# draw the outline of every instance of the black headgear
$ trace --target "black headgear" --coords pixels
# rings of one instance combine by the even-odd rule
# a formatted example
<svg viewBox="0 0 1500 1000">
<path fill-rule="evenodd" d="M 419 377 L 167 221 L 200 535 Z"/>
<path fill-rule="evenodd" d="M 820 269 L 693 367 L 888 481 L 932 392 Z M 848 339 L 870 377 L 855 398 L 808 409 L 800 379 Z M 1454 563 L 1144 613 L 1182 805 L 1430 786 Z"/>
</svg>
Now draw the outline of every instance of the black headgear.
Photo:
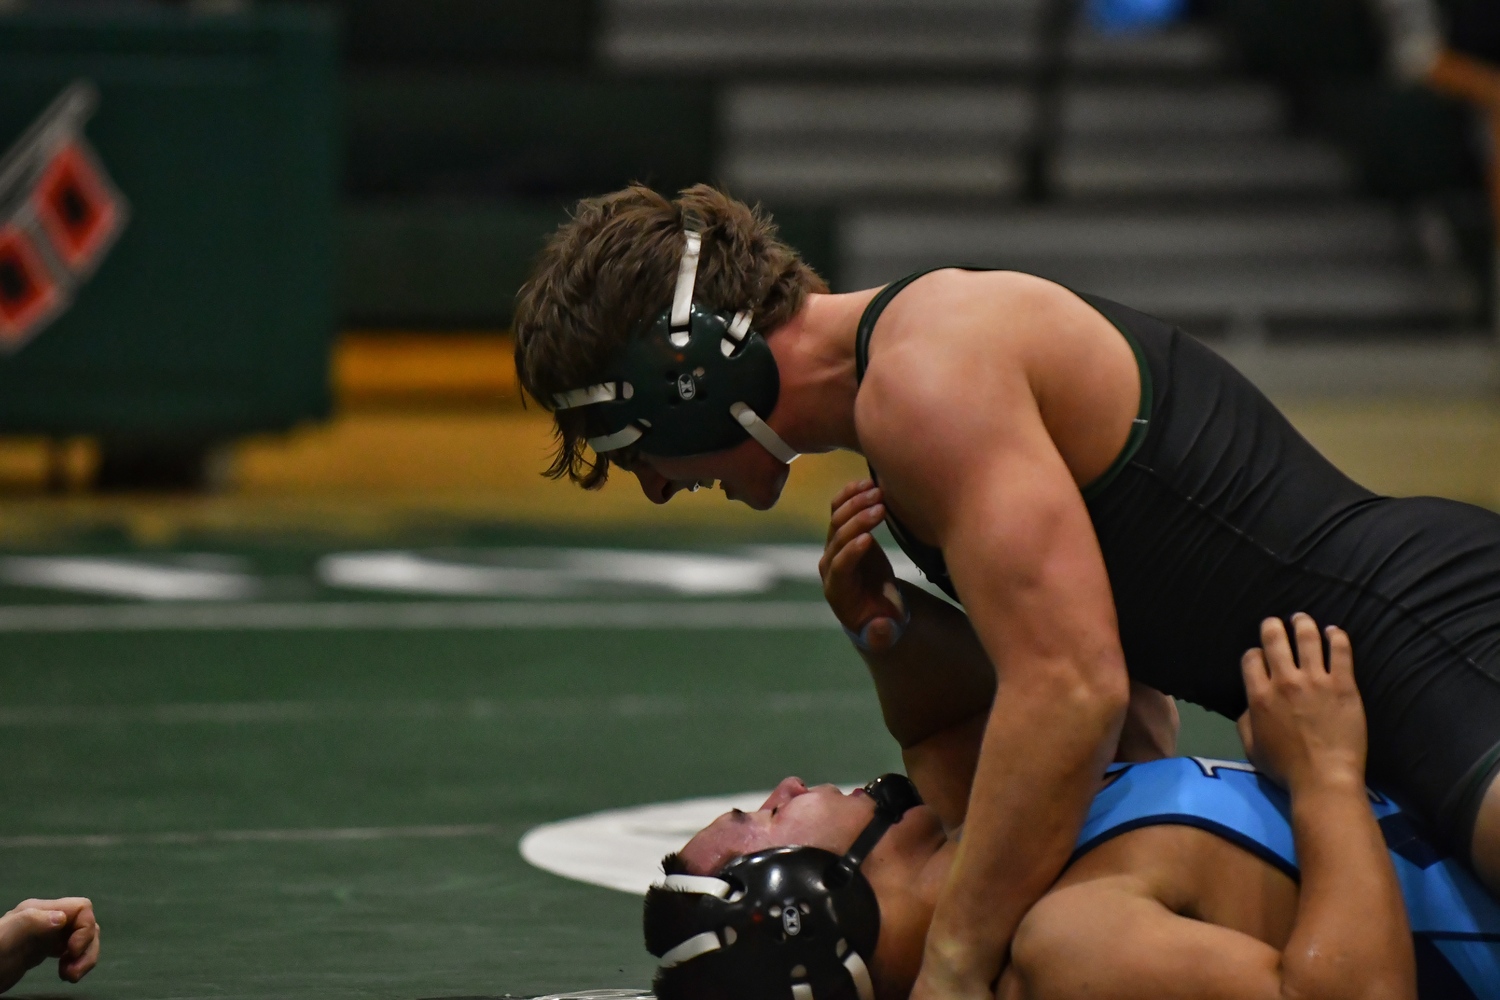
<svg viewBox="0 0 1500 1000">
<path fill-rule="evenodd" d="M 716 965 L 715 976 L 736 1000 L 823 1000 L 853 985 L 860 1000 L 875 1000 L 868 964 L 873 957 L 880 929 L 879 901 L 859 867 L 887 829 L 921 801 L 914 786 L 904 775 L 890 774 L 872 781 L 865 789 L 876 803 L 876 814 L 844 856 L 811 847 L 776 847 L 734 859 L 715 876 L 667 875 L 658 888 L 698 894 L 693 913 L 698 931 L 658 955 L 663 970 L 689 962 Z"/>
<path fill-rule="evenodd" d="M 612 363 L 605 382 L 553 395 L 554 410 L 587 407 L 588 444 L 599 454 L 638 443 L 646 453 L 667 457 L 698 454 L 730 448 L 751 436 L 784 464 L 798 456 L 762 419 L 773 411 L 779 395 L 779 375 L 775 359 L 764 339 L 752 329 L 750 312 L 714 313 L 692 303 L 702 239 L 699 232 L 688 230 L 671 307 L 646 324 Z"/>
</svg>

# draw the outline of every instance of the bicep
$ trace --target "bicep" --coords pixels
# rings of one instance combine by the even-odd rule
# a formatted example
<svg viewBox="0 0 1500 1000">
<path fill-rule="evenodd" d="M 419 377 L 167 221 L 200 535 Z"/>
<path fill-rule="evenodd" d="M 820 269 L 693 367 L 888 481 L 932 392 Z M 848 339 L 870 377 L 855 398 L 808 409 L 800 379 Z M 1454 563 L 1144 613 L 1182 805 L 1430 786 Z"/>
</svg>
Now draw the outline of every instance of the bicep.
<svg viewBox="0 0 1500 1000">
<path fill-rule="evenodd" d="M 1280 952 L 1255 938 L 1237 931 L 1178 915 L 1154 899 L 1121 890 L 1073 886 L 1045 898 L 1023 924 L 1015 943 L 1009 995 L 1030 1000 L 1270 1000 L 1281 997 Z"/>
<path fill-rule="evenodd" d="M 943 389 L 960 375 L 904 381 L 890 387 L 876 385 L 862 437 L 881 473 L 891 505 L 902 520 L 940 543 L 951 575 L 975 629 L 999 672 L 1006 670 L 1001 654 L 1021 651 L 1043 655 L 1060 647 L 1073 654 L 1079 642 L 1117 645 L 1113 600 L 1103 559 L 1081 492 L 1051 437 L 1024 376 L 1014 364 L 985 387 L 983 406 L 970 401 L 960 405 Z"/>
<path fill-rule="evenodd" d="M 1007 664 L 1000 661 L 1002 652 L 1020 652 L 1036 656 L 1063 656 L 1074 659 L 1118 646 L 1113 596 L 1091 519 L 1076 484 L 1038 420 L 1038 428 L 973 470 L 973 485 L 953 501 L 943 545 L 951 575 L 981 639 L 1003 673 Z"/>
</svg>

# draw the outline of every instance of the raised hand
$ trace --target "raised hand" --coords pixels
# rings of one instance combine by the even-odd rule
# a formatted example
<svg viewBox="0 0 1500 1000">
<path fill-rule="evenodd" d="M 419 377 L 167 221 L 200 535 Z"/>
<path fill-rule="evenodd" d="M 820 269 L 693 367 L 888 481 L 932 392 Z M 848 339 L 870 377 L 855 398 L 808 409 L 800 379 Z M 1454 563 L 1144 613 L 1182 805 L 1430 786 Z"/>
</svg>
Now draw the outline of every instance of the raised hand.
<svg viewBox="0 0 1500 1000">
<path fill-rule="evenodd" d="M 900 635 L 900 621 L 906 617 L 906 608 L 889 561 L 871 533 L 884 520 L 885 514 L 881 491 L 871 479 L 849 483 L 833 498 L 827 541 L 819 565 L 826 600 L 842 624 L 853 632 L 861 634 L 872 652 L 880 652 L 890 648 Z"/>
<path fill-rule="evenodd" d="M 1329 652 L 1325 666 L 1323 638 L 1311 616 L 1300 613 L 1292 617 L 1295 649 L 1280 618 L 1265 619 L 1261 628 L 1262 646 L 1245 652 L 1241 665 L 1250 709 L 1240 723 L 1247 752 L 1259 770 L 1292 791 L 1318 782 L 1354 780 L 1363 785 L 1367 748 L 1366 720 L 1354 676 L 1352 648 L 1348 634 L 1333 626 L 1326 630 Z"/>
</svg>

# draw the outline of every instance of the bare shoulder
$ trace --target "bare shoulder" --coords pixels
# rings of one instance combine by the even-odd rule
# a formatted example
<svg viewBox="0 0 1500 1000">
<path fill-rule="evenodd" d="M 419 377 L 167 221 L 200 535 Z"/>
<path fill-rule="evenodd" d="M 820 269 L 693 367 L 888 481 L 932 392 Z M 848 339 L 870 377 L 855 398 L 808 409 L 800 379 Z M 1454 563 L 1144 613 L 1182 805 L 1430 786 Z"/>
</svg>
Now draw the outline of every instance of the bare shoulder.
<svg viewBox="0 0 1500 1000">
<path fill-rule="evenodd" d="M 946 269 L 922 277 L 900 293 L 882 313 L 870 344 L 869 364 L 856 401 L 856 421 L 862 444 L 873 459 L 900 457 L 880 453 L 920 432 L 938 449 L 950 439 L 957 443 L 964 432 L 978 431 L 995 404 L 1021 400 L 1029 392 L 1025 367 L 1026 315 L 1035 313 L 1048 293 L 1042 280 L 1011 272 L 976 274 Z M 985 400 L 990 406 L 973 406 L 975 400 Z"/>
<path fill-rule="evenodd" d="M 975 443 L 983 442 L 998 456 L 1009 443 L 1027 448 L 1052 439 L 1070 466 L 1088 467 L 1095 452 L 1107 452 L 1111 443 L 1091 440 L 1103 406 L 1119 411 L 1126 430 L 1138 390 L 1134 358 L 1128 345 L 1103 316 L 1070 290 L 1041 278 L 1017 272 L 967 272 L 949 269 L 923 276 L 895 297 L 880 318 L 870 344 L 868 368 L 856 401 L 855 420 L 863 452 L 894 486 L 907 476 L 924 484 L 972 465 Z"/>
</svg>

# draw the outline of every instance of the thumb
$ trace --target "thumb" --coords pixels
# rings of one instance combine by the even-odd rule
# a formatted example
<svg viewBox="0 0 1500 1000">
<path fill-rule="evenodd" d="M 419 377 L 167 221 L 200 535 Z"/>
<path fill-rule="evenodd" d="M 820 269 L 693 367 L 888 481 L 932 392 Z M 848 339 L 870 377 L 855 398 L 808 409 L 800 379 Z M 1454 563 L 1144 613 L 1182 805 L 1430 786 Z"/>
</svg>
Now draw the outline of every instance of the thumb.
<svg viewBox="0 0 1500 1000">
<path fill-rule="evenodd" d="M 35 908 L 27 908 L 8 915 L 17 922 L 19 928 L 31 934 L 45 934 L 63 927 L 67 922 L 67 913 L 63 910 Z"/>
<path fill-rule="evenodd" d="M 1248 708 L 1236 721 L 1236 728 L 1244 748 L 1247 759 L 1253 760 L 1255 754 L 1254 735 Z"/>
<path fill-rule="evenodd" d="M 28 956 L 27 963 L 33 965 L 40 961 L 43 955 L 51 953 L 59 932 L 67 924 L 68 916 L 65 911 L 40 908 L 27 908 L 13 911 L 0 920 L 0 950 L 14 954 Z"/>
</svg>

